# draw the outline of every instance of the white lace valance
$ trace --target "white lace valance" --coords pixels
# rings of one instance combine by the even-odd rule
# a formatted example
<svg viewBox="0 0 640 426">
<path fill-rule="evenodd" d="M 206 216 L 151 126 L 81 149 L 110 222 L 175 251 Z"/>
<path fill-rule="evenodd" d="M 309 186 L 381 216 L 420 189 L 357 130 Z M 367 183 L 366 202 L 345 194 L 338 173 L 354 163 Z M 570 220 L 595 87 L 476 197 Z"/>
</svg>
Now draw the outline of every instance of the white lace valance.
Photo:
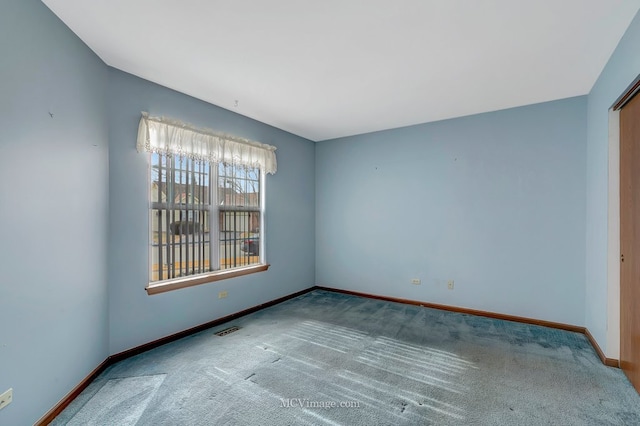
<svg viewBox="0 0 640 426">
<path fill-rule="evenodd" d="M 216 163 L 220 162 L 237 165 L 260 168 L 266 173 L 274 174 L 277 170 L 277 165 L 275 153 L 276 147 L 237 137 L 218 133 L 208 129 L 199 129 L 182 122 L 162 117 L 152 117 L 143 111 L 139 125 L 137 143 L 138 152 L 152 152 L 166 154 L 187 156 L 197 160 L 204 160 Z"/>
</svg>

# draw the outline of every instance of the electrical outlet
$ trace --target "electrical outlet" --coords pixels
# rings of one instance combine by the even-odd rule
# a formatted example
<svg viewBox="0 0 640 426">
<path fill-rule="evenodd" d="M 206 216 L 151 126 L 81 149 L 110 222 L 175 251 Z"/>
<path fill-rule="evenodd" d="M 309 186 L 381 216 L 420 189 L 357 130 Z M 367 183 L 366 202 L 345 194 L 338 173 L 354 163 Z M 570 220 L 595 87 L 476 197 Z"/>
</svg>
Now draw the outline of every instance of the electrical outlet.
<svg viewBox="0 0 640 426">
<path fill-rule="evenodd" d="M 13 390 L 14 389 L 10 388 L 0 396 L 0 409 L 4 408 L 12 402 L 12 394 Z"/>
<path fill-rule="evenodd" d="M 417 278 L 415 278 L 411 280 L 411 283 L 415 285 L 417 285 L 421 284 L 421 280 Z"/>
<path fill-rule="evenodd" d="M 450 280 L 447 282 L 447 286 L 449 290 L 453 290 L 454 288 L 454 280 Z"/>
<path fill-rule="evenodd" d="M 220 291 L 218 295 L 218 298 L 221 299 L 226 298 L 228 296 L 228 292 L 226 290 L 224 291 Z"/>
</svg>

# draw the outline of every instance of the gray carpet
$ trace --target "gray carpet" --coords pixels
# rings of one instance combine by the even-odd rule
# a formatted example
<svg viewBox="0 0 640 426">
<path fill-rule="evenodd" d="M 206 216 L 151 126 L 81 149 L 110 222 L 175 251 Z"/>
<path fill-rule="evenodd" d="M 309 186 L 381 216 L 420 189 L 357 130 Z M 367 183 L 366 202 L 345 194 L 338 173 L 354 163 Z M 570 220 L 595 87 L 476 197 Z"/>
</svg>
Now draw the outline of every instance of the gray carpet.
<svg viewBox="0 0 640 426">
<path fill-rule="evenodd" d="M 66 425 L 80 426 L 91 424 L 108 424 L 122 426 L 131 426 L 136 425 L 153 396 L 164 380 L 165 375 L 156 375 L 154 376 L 139 376 L 108 380 L 100 389 L 72 418 Z"/>
<path fill-rule="evenodd" d="M 346 295 L 318 290 L 231 322 L 166 345 L 111 366 L 53 421 L 53 425 L 391 425 L 640 425 L 640 398 L 620 370 L 604 366 L 582 334 Z M 213 333 L 235 324 L 242 329 L 220 338 Z"/>
</svg>

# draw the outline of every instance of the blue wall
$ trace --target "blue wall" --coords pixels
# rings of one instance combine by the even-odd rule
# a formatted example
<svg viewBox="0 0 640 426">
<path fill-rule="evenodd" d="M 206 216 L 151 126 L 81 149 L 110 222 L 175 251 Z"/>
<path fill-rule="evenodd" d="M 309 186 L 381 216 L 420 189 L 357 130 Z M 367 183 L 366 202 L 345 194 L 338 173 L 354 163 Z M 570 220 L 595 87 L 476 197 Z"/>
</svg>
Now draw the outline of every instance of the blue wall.
<svg viewBox="0 0 640 426">
<path fill-rule="evenodd" d="M 193 326 L 314 286 L 315 213 L 314 182 L 314 146 L 312 142 L 111 68 L 109 74 L 110 233 L 109 254 L 109 271 L 110 353 L 116 353 Z M 135 150 L 137 128 L 141 111 L 147 111 L 152 115 L 162 115 L 186 121 L 200 127 L 206 127 L 277 146 L 278 173 L 266 177 L 266 256 L 271 268 L 265 272 L 148 297 L 144 289 L 148 281 L 148 156 Z M 217 295 L 220 290 L 228 290 L 228 298 L 219 301 Z"/>
<path fill-rule="evenodd" d="M 570 99 L 322 142 L 316 147 L 316 283 L 320 285 L 376 294 L 478 309 L 579 325 L 584 323 L 586 96 Z M 410 280 L 415 277 L 422 279 L 422 285 L 411 285 Z M 447 280 L 454 280 L 455 290 L 447 290 Z"/>
<path fill-rule="evenodd" d="M 38 0 L 3 0 L 0 15 L 0 213 L 2 232 L 0 248 L 0 393 L 11 387 L 15 390 L 13 403 L 0 411 L 0 425 L 27 425 L 35 422 L 109 355 L 107 347 L 107 296 L 108 150 L 106 107 L 107 67 L 64 25 Z"/>
<path fill-rule="evenodd" d="M 627 87 L 640 73 L 640 13 L 635 17 L 596 83 L 588 97 L 587 174 L 586 178 L 587 192 L 586 218 L 587 222 L 586 247 L 586 326 L 606 353 L 611 349 L 606 347 L 607 321 L 607 238 L 608 192 L 608 110 Z"/>
</svg>

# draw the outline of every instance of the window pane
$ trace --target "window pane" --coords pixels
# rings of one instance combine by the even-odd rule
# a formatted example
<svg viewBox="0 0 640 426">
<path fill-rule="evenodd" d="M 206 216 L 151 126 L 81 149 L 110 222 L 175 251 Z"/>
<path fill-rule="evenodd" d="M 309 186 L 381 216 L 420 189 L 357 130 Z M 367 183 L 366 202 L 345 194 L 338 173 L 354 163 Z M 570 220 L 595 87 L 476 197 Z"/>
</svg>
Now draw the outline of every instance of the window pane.
<svg viewBox="0 0 640 426">
<path fill-rule="evenodd" d="M 218 169 L 219 175 L 218 179 L 219 193 L 219 205 L 224 206 L 235 206 L 260 208 L 260 170 L 255 168 L 248 168 L 226 164 L 219 164 Z"/>
<path fill-rule="evenodd" d="M 209 179 L 210 173 L 208 164 L 190 159 L 186 157 L 151 154 L 151 281 L 156 281 L 203 273 L 211 270 L 210 257 L 210 190 Z"/>
<path fill-rule="evenodd" d="M 259 251 L 260 243 L 259 225 L 260 223 L 260 213 L 256 211 L 223 210 L 219 213 L 220 229 L 220 269 L 226 269 L 260 263 Z"/>
<path fill-rule="evenodd" d="M 260 169 L 235 166 L 228 164 L 219 164 L 218 169 L 219 201 L 220 209 L 219 218 L 220 240 L 220 268 L 224 269 L 260 263 Z"/>
</svg>

